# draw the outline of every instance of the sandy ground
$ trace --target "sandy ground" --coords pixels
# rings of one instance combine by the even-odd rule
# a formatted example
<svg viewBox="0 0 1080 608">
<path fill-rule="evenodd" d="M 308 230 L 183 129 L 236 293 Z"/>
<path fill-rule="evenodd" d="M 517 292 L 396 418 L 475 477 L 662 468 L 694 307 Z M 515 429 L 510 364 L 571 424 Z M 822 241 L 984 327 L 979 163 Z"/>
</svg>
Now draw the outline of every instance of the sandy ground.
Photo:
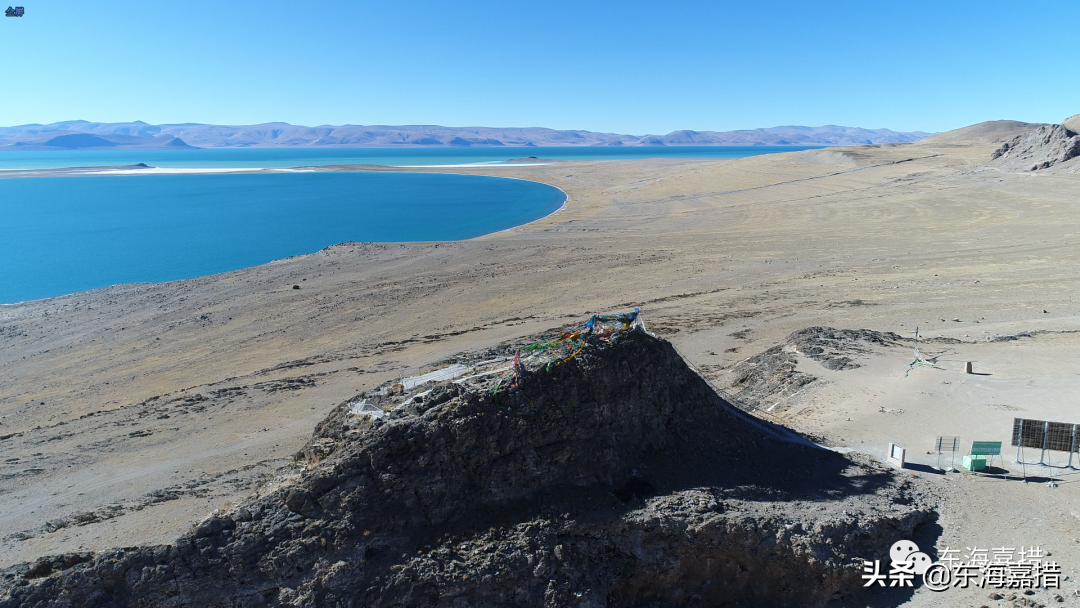
<svg viewBox="0 0 1080 608">
<path fill-rule="evenodd" d="M 531 225 L 473 240 L 453 243 L 349 244 L 236 272 L 165 284 L 125 285 L 0 309 L 0 567 L 53 552 L 168 541 L 192 523 L 246 495 L 303 444 L 317 422 L 337 403 L 391 378 L 423 372 L 445 357 L 568 323 L 592 312 L 641 308 L 649 329 L 672 341 L 691 364 L 722 389 L 733 365 L 807 326 L 859 328 L 960 339 L 960 344 L 927 344 L 925 351 L 946 351 L 939 369 L 916 368 L 905 379 L 910 348 L 882 348 L 862 358 L 858 369 L 832 372 L 807 359 L 799 366 L 820 379 L 773 411 L 776 419 L 828 442 L 882 457 L 890 440 L 904 445 L 915 464 L 934 465 L 936 457 L 925 453 L 937 435 L 1007 442 L 1013 416 L 1080 422 L 1074 399 L 1079 387 L 1080 303 L 1076 161 L 1036 174 L 1005 173 L 985 167 L 994 144 L 953 140 L 800 152 L 731 160 L 662 160 L 559 163 L 555 165 L 433 170 L 517 177 L 556 185 L 570 196 L 564 210 Z M 950 489 L 939 547 L 1043 545 L 1064 566 L 1066 606 L 1080 584 L 1080 475 L 1055 470 L 1058 486 L 961 474 L 939 475 L 926 468 L 912 472 Z M 915 594 L 911 606 L 993 604 L 985 590 Z M 1035 331 L 1034 336 L 996 343 L 988 338 Z M 1021 470 L 1006 449 L 1004 467 L 1019 476 Z M 1048 477 L 1048 471 L 1028 466 L 1029 477 Z M 974 361 L 976 376 L 962 373 L 964 361 Z"/>
</svg>

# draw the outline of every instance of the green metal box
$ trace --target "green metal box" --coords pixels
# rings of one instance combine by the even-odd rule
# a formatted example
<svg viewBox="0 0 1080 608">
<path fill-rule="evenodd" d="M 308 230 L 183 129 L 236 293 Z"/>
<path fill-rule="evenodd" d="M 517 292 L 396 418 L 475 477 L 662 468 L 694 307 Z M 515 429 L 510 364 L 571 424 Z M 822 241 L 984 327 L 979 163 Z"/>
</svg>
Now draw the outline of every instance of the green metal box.
<svg viewBox="0 0 1080 608">
<path fill-rule="evenodd" d="M 986 467 L 986 459 L 984 456 L 972 455 L 966 455 L 963 460 L 963 467 L 971 471 L 983 471 Z"/>
</svg>

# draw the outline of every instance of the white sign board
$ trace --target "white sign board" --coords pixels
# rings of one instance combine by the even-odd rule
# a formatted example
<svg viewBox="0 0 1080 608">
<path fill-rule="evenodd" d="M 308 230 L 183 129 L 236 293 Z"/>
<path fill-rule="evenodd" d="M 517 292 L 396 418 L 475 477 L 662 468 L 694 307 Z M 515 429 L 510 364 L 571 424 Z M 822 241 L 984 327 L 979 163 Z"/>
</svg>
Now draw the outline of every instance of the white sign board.
<svg viewBox="0 0 1080 608">
<path fill-rule="evenodd" d="M 888 451 L 887 461 L 891 464 L 900 468 L 904 468 L 906 453 L 906 449 L 894 443 L 890 443 Z"/>
</svg>

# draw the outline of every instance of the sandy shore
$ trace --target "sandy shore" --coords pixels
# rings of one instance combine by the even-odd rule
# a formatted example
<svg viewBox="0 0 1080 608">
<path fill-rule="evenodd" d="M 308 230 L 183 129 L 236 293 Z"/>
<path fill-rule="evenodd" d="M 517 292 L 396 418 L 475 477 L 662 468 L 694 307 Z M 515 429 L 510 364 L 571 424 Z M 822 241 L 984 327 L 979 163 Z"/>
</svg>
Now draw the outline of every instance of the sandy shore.
<svg viewBox="0 0 1080 608">
<path fill-rule="evenodd" d="M 865 352 L 857 369 L 832 371 L 800 355 L 799 369 L 819 378 L 768 415 L 833 444 L 883 457 L 888 441 L 904 442 L 917 465 L 934 463 L 927 451 L 938 434 L 1007 442 L 1012 416 L 1079 422 L 1073 401 L 1080 371 L 1071 354 L 1080 350 L 1079 218 L 1074 210 L 1080 179 L 1068 166 L 1032 173 L 1005 173 L 985 165 L 995 147 L 991 138 L 785 153 L 734 160 L 606 161 L 452 169 L 453 173 L 505 175 L 561 187 L 570 197 L 563 211 L 535 223 L 473 240 L 447 243 L 349 244 L 226 274 L 164 284 L 120 286 L 0 309 L 0 479 L 0 566 L 55 552 L 170 540 L 183 528 L 245 495 L 302 445 L 316 423 L 337 403 L 393 377 L 416 373 L 457 352 L 477 349 L 579 319 L 591 312 L 641 308 L 649 329 L 672 341 L 692 365 L 720 388 L 730 388 L 733 366 L 809 326 L 860 328 L 957 340 L 938 369 L 918 368 L 904 378 L 912 352 L 904 346 Z M 941 505 L 942 545 L 1043 545 L 1063 565 L 1070 597 L 1080 569 L 1080 477 L 1066 471 L 1054 490 L 1038 483 L 915 472 L 951 489 L 952 502 Z M 989 591 L 953 591 L 956 605 L 980 605 Z M 938 606 L 943 596 L 918 592 L 909 605 Z M 962 374 L 966 360 L 986 376 Z"/>
</svg>

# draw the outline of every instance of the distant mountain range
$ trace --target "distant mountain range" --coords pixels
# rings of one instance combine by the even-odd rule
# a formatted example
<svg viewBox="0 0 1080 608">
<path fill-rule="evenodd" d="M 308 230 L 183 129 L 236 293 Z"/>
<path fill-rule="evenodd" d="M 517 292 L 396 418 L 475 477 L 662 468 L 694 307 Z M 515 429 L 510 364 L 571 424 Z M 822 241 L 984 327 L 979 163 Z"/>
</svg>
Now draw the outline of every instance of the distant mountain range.
<svg viewBox="0 0 1080 608">
<path fill-rule="evenodd" d="M 910 142 L 932 135 L 924 132 L 895 132 L 888 129 L 868 129 L 830 125 L 818 127 L 787 126 L 722 132 L 681 130 L 662 135 L 627 135 L 541 128 L 446 127 L 431 125 L 384 126 L 360 126 L 356 125 L 307 127 L 280 123 L 234 126 L 195 124 L 152 125 L 139 121 L 127 123 L 100 123 L 77 120 L 43 125 L 35 124 L 0 128 L 0 150 L 131 149 L 341 147 L 536 146 L 681 146 L 822 145 L 829 146 Z"/>
</svg>

